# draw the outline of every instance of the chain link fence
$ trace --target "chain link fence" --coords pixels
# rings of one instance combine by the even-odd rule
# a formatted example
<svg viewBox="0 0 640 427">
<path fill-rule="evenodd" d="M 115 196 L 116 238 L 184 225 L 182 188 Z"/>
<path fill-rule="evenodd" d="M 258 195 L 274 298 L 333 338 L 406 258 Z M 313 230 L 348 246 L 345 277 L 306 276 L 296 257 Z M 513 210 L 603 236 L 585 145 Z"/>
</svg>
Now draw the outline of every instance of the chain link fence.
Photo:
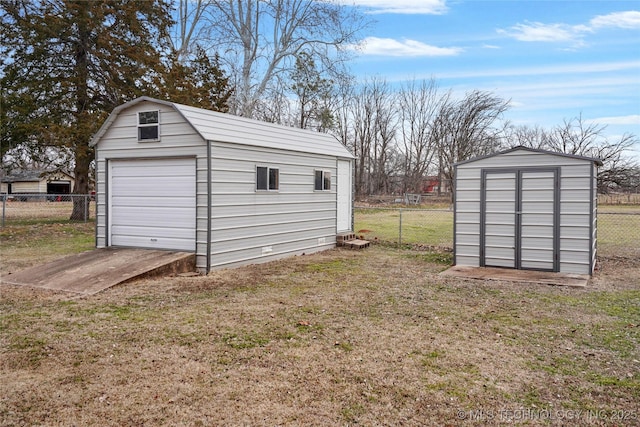
<svg viewBox="0 0 640 427">
<path fill-rule="evenodd" d="M 354 212 L 355 225 L 354 232 L 368 241 L 399 245 L 412 245 L 425 248 L 438 248 L 442 250 L 451 250 L 453 246 L 453 209 L 436 209 L 365 207 L 355 207 Z M 76 220 L 86 222 L 95 219 L 95 204 L 92 195 L 59 194 L 0 194 L 2 208 L 1 227 L 38 222 L 69 221 L 76 205 Z M 613 206 L 608 206 L 598 212 L 598 252 L 604 256 L 640 256 L 640 206 L 625 206 L 624 209 Z M 622 210 L 614 212 L 613 208 Z"/>
<path fill-rule="evenodd" d="M 448 209 L 383 208 L 373 207 L 356 207 L 354 211 L 354 230 L 356 234 L 369 241 L 400 245 L 413 245 L 419 247 L 449 250 L 453 249 L 453 211 Z M 640 256 L 640 205 L 635 212 L 598 212 L 598 250 L 600 255 L 607 256 Z"/>
<path fill-rule="evenodd" d="M 635 212 L 609 212 L 607 211 L 598 213 L 598 227 L 597 234 L 598 254 L 606 256 L 640 257 L 640 205 Z"/>
<path fill-rule="evenodd" d="M 70 220 L 75 208 L 75 214 L 73 220 L 87 222 L 95 218 L 95 204 L 91 195 L 63 194 L 0 194 L 0 200 L 2 207 L 0 225 L 4 227 L 14 224 L 26 224 L 45 221 L 52 222 Z"/>
</svg>

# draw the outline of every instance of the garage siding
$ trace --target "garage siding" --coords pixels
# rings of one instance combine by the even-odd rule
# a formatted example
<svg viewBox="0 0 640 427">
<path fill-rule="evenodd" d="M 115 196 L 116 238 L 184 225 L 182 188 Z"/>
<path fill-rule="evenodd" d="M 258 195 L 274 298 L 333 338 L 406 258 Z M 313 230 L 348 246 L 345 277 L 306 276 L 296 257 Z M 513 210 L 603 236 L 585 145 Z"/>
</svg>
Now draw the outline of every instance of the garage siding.
<svg viewBox="0 0 640 427">
<path fill-rule="evenodd" d="M 102 137 L 96 155 L 96 246 L 101 249 L 107 245 L 106 226 L 108 219 L 107 198 L 108 164 L 109 160 L 168 158 L 196 158 L 196 198 L 197 202 L 196 225 L 203 217 L 206 222 L 207 169 L 206 154 L 206 143 L 175 109 L 170 106 L 147 102 L 141 102 L 120 113 Z M 160 110 L 160 142 L 137 142 L 137 115 L 139 111 Z M 196 239 L 196 262 L 199 267 L 206 264 L 206 227 L 197 228 Z"/>
<path fill-rule="evenodd" d="M 286 256 L 292 253 L 309 253 L 335 247 L 336 219 L 336 178 L 337 166 L 335 157 L 309 154 L 255 147 L 249 147 L 236 144 L 213 142 L 211 149 L 212 154 L 211 259 L 211 268 L 261 262 Z M 279 169 L 279 189 L 275 191 L 256 191 L 256 166 L 263 166 Z M 330 191 L 314 191 L 314 170 L 330 171 L 332 179 Z"/>
<path fill-rule="evenodd" d="M 596 255 L 596 213 L 595 164 L 592 160 L 526 149 L 516 149 L 502 153 L 462 163 L 456 166 L 454 237 L 455 255 L 455 264 L 459 265 L 480 266 L 481 204 L 482 169 L 510 169 L 558 167 L 560 171 L 559 182 L 559 228 L 559 271 L 568 273 L 591 274 Z M 530 194 L 535 197 L 535 190 Z"/>
</svg>

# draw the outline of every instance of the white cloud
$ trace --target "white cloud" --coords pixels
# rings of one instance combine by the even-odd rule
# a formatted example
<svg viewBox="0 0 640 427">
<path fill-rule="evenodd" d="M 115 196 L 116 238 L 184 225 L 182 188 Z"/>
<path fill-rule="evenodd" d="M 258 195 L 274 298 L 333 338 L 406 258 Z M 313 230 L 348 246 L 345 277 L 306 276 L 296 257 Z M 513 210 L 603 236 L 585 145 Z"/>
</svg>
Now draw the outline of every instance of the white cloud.
<svg viewBox="0 0 640 427">
<path fill-rule="evenodd" d="M 533 42 L 575 42 L 579 40 L 581 36 L 585 31 L 590 31 L 586 26 L 571 26 L 564 24 L 546 24 L 538 22 L 533 23 L 517 24 L 506 30 L 498 30 L 499 33 L 507 35 L 520 41 Z"/>
<path fill-rule="evenodd" d="M 578 64 L 540 66 L 534 67 L 499 68 L 491 69 L 462 71 L 449 73 L 446 77 L 451 78 L 467 78 L 490 77 L 507 77 L 530 76 L 553 75 L 569 75 L 595 73 L 606 73 L 630 70 L 640 70 L 640 61 L 622 61 L 618 62 L 576 63 Z"/>
<path fill-rule="evenodd" d="M 391 14 L 442 14 L 446 13 L 448 9 L 445 0 L 350 0 L 342 0 L 342 4 L 347 4 L 365 7 L 371 9 L 369 13 L 376 14 L 382 14 L 386 13 Z"/>
<path fill-rule="evenodd" d="M 389 38 L 366 37 L 359 45 L 352 47 L 367 55 L 373 55 L 399 57 L 419 57 L 442 56 L 454 56 L 460 53 L 463 49 L 454 47 L 452 48 L 447 48 L 432 46 L 418 41 L 407 39 L 401 41 Z"/>
<path fill-rule="evenodd" d="M 597 16 L 591 19 L 587 25 L 571 25 L 560 23 L 547 24 L 539 22 L 529 22 L 517 24 L 507 29 L 498 29 L 497 32 L 508 36 L 520 41 L 531 42 L 570 42 L 575 46 L 584 46 L 583 38 L 586 33 L 593 33 L 597 30 L 603 28 L 640 29 L 640 11 L 626 11 Z"/>
<path fill-rule="evenodd" d="M 640 29 L 640 11 L 626 11 L 624 12 L 618 12 L 605 15 L 601 15 L 597 16 L 590 21 L 591 26 L 595 28 L 608 27 L 612 27 L 626 29 Z"/>
<path fill-rule="evenodd" d="M 626 116 L 603 117 L 589 120 L 588 122 L 611 125 L 640 125 L 640 115 L 628 115 Z"/>
</svg>

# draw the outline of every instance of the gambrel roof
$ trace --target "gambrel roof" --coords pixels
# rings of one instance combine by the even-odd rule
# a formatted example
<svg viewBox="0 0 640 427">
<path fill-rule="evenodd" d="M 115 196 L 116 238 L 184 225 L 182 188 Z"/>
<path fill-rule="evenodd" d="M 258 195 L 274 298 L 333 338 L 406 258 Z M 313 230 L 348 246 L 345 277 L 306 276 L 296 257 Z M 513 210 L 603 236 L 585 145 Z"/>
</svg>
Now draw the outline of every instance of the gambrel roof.
<svg viewBox="0 0 640 427">
<path fill-rule="evenodd" d="M 334 156 L 352 159 L 353 155 L 334 137 L 328 134 L 274 124 L 175 103 L 143 96 L 116 107 L 99 130 L 91 139 L 90 146 L 95 146 L 121 112 L 141 102 L 150 102 L 173 107 L 193 128 L 205 141 L 218 141 L 308 153 Z M 293 145 L 292 140 L 297 141 Z"/>
</svg>

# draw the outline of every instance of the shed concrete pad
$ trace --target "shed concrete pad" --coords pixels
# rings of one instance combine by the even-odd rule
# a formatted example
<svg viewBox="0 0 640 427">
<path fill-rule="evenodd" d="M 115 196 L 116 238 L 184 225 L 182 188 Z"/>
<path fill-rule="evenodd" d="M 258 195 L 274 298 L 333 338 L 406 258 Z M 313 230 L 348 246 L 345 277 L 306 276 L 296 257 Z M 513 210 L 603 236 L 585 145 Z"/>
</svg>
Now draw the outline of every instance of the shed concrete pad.
<svg viewBox="0 0 640 427">
<path fill-rule="evenodd" d="M 195 253 L 144 249 L 108 248 L 89 251 L 69 256 L 41 265 L 36 266 L 11 274 L 0 277 L 0 282 L 8 284 L 29 286 L 51 290 L 63 291 L 86 295 L 91 295 L 118 284 L 143 276 L 194 271 L 195 267 Z"/>
<path fill-rule="evenodd" d="M 461 266 L 453 266 L 439 275 L 471 279 L 488 280 L 495 280 L 541 284 L 577 287 L 586 287 L 590 277 L 587 275 L 560 273 L 536 271 L 532 270 L 521 270 L 504 268 Z"/>
</svg>

